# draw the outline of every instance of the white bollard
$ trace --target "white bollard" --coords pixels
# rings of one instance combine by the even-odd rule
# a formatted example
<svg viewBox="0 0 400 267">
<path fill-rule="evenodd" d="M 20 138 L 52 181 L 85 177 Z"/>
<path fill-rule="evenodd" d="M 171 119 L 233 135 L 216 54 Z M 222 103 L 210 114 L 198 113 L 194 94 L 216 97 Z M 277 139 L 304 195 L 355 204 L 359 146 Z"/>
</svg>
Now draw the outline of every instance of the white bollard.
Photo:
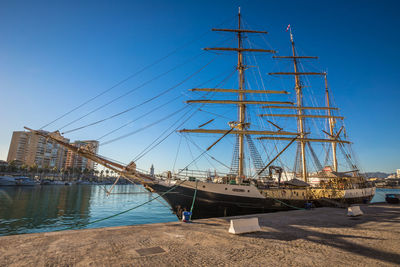
<svg viewBox="0 0 400 267">
<path fill-rule="evenodd" d="M 259 225 L 259 222 L 257 217 L 254 218 L 238 219 L 231 220 L 230 223 L 229 233 L 235 234 L 239 234 L 252 232 L 261 231 L 261 229 Z"/>
<path fill-rule="evenodd" d="M 352 217 L 356 216 L 360 216 L 364 214 L 363 213 L 360 208 L 360 206 L 350 206 L 352 207 L 348 207 L 347 217 L 348 216 L 352 216 Z"/>
</svg>

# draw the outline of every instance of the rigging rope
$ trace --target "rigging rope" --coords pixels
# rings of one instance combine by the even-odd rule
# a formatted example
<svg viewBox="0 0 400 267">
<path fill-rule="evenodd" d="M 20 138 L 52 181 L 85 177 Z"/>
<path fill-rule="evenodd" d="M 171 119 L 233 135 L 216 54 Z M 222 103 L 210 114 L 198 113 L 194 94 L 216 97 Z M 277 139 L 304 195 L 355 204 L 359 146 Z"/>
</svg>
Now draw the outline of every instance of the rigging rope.
<svg viewBox="0 0 400 267">
<path fill-rule="evenodd" d="M 174 173 L 175 171 L 175 167 L 179 152 L 181 143 L 182 141 L 182 135 L 180 135 L 180 137 L 177 150 L 173 166 L 172 170 L 173 170 Z"/>
<path fill-rule="evenodd" d="M 100 144 L 103 146 L 113 142 L 127 137 L 142 131 L 151 127 L 174 116 L 182 111 L 188 107 L 186 106 L 183 107 L 177 111 L 174 111 L 174 112 L 167 115 L 156 121 L 136 130 L 118 137 L 107 141 Z"/>
<path fill-rule="evenodd" d="M 180 124 L 176 127 L 166 136 L 159 141 L 157 142 L 160 138 L 172 128 L 183 118 L 192 110 L 189 110 L 174 123 L 163 132 L 160 135 L 157 139 L 156 139 L 134 158 L 133 161 L 135 161 L 135 162 L 144 156 L 153 149 L 157 146 L 167 138 L 179 128 L 197 112 L 195 111 L 187 118 Z M 150 147 L 154 144 L 156 144 L 152 147 Z"/>
<path fill-rule="evenodd" d="M 168 70 L 165 72 L 147 81 L 123 94 L 102 105 L 95 109 L 76 119 L 66 124 L 57 130 L 61 131 L 64 128 L 82 119 L 99 110 L 106 106 L 107 106 L 120 99 L 128 95 L 146 85 L 154 81 L 179 68 L 180 67 L 185 65 L 199 57 L 204 54 L 208 52 L 206 51 L 205 51 L 201 53 Z M 223 43 L 230 39 L 229 37 L 221 42 L 218 43 Z"/>
<path fill-rule="evenodd" d="M 158 105 L 156 108 L 152 109 L 149 111 L 140 116 L 139 116 L 135 119 L 130 121 L 115 129 L 105 134 L 97 139 L 98 141 L 103 138 L 135 122 L 138 120 L 143 118 L 157 110 L 180 98 L 183 96 L 181 95 L 180 95 L 170 100 L 165 103 L 161 105 Z M 196 87 L 196 88 L 213 80 L 217 78 L 223 74 L 219 74 L 214 77 L 194 87 Z"/>
<path fill-rule="evenodd" d="M 215 158 L 208 153 L 207 150 L 205 150 L 198 146 L 191 138 L 186 136 L 187 135 L 183 135 L 186 139 L 192 143 L 200 152 L 206 152 L 205 154 L 209 157 L 225 167 L 229 169 L 230 169 L 230 167 Z M 210 164 L 212 165 L 211 162 Z M 213 167 L 216 169 L 214 166 Z"/>
<path fill-rule="evenodd" d="M 254 69 L 252 69 L 251 73 L 252 73 L 256 82 L 256 88 L 261 89 L 265 91 L 266 87 L 261 72 L 256 56 L 252 53 L 250 58 L 250 56 L 248 56 L 249 59 L 253 58 L 254 62 L 254 64 L 250 63 L 251 65 L 255 65 L 258 73 L 258 77 L 260 78 L 262 88 L 261 86 L 260 88 Z M 262 140 L 258 140 L 258 142 L 262 147 L 266 155 L 268 162 L 270 158 L 266 148 Z M 263 129 L 267 128 L 264 121 L 261 117 L 257 116 L 255 117 L 258 119 L 258 123 Z M 277 144 L 280 143 L 278 140 L 271 140 L 273 144 L 273 147 L 278 154 L 280 151 L 278 148 Z M 287 168 L 285 169 L 289 169 L 283 162 L 280 157 L 276 160 L 280 163 L 281 166 Z M 264 40 L 268 47 L 273 50 L 272 46 L 267 42 L 263 34 L 259 34 Z M 261 98 L 266 101 L 268 101 L 268 94 L 261 94 Z M 251 44 L 253 43 L 248 39 L 246 40 L 250 48 L 254 48 L 255 47 Z M 250 84 L 248 80 L 247 81 L 247 85 L 249 89 L 252 89 Z M 260 109 L 260 107 L 257 107 L 259 113 L 263 113 L 263 110 Z M 274 122 L 272 123 L 277 123 L 275 117 L 270 118 Z M 271 115 L 273 113 L 272 112 L 271 108 L 268 108 L 267 113 L 268 111 Z M 268 125 L 270 130 L 274 130 L 271 125 Z M 277 65 L 276 61 L 275 64 Z"/>
<path fill-rule="evenodd" d="M 181 82 L 174 86 L 149 99 L 144 102 L 129 108 L 123 111 L 106 118 L 87 125 L 63 132 L 63 134 L 68 133 L 82 129 L 102 122 L 113 118 L 121 115 L 125 113 L 143 105 L 157 98 L 162 95 L 163 95 L 182 84 L 194 76 L 217 58 L 215 56 L 212 60 L 199 70 Z M 140 88 L 157 79 L 165 75 L 183 65 L 193 60 L 204 53 L 204 52 L 192 58 L 188 61 L 173 68 L 159 75 L 154 78 L 147 81 L 127 92 L 126 93 L 115 98 L 103 105 L 93 110 L 65 125 L 58 130 L 60 130 L 84 118 L 110 104 L 126 96 Z"/>
<path fill-rule="evenodd" d="M 138 71 L 130 75 L 124 79 L 118 82 L 109 88 L 103 91 L 97 95 L 91 98 L 79 105 L 48 123 L 40 128 L 41 129 L 45 128 L 75 111 L 87 104 L 96 99 L 127 81 L 143 72 L 148 69 L 154 66 L 168 58 L 174 54 L 178 51 L 184 48 L 198 40 L 202 38 L 206 35 L 210 33 L 210 31 L 205 31 L 205 32 L 180 46 L 173 50 L 171 52 L 164 56 L 147 65 Z M 218 26 L 223 24 L 232 19 L 233 18 L 229 18 L 218 24 Z"/>
<path fill-rule="evenodd" d="M 176 97 L 161 105 L 159 105 L 155 108 L 139 116 L 135 119 L 130 121 L 115 129 L 105 134 L 98 138 L 97 137 L 97 141 L 98 141 L 111 134 L 133 123 L 143 118 L 157 110 L 182 97 L 182 95 L 180 95 Z"/>
<path fill-rule="evenodd" d="M 77 128 L 67 131 L 63 132 L 63 134 L 69 133 L 78 130 L 91 126 L 92 126 L 110 119 L 114 118 L 130 111 L 141 106 L 150 102 L 165 94 L 181 85 L 192 78 L 199 73 L 216 59 L 216 57 L 214 57 L 214 58 L 195 72 L 190 75 L 182 81 L 155 96 L 150 98 L 143 102 L 139 104 L 129 108 L 123 111 L 113 115 L 106 118 Z"/>
<path fill-rule="evenodd" d="M 186 143 L 190 154 L 192 159 L 194 159 L 194 157 L 188 141 L 186 137 L 185 140 L 186 138 Z M 200 169 L 198 167 L 196 162 L 194 162 L 194 164 L 197 170 L 199 171 Z"/>
<path fill-rule="evenodd" d="M 166 136 L 161 140 L 155 144 L 152 148 L 150 148 L 157 140 L 161 138 L 162 134 L 163 135 L 169 130 L 177 123 L 179 122 L 179 120 L 183 118 L 188 112 L 186 113 L 167 129 L 154 141 L 141 152 L 138 154 L 134 160 L 135 161 L 136 161 L 141 158 L 157 146 L 167 138 L 179 128 L 186 122 L 196 114 L 205 104 L 203 104 L 199 107 L 201 108 L 196 109 L 193 113 L 180 124 L 174 129 Z M 219 83 L 216 87 L 223 85 L 236 71 L 236 68 L 231 74 Z"/>
</svg>

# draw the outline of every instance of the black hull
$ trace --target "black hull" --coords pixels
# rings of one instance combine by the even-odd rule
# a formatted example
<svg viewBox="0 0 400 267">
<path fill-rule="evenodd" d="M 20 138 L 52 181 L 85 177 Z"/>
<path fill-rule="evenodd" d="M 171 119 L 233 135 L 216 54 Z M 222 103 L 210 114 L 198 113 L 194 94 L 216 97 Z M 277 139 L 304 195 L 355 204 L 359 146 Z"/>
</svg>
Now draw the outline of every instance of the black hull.
<svg viewBox="0 0 400 267">
<path fill-rule="evenodd" d="M 307 200 L 293 200 L 287 199 L 279 201 L 272 198 L 258 198 L 244 197 L 220 194 L 197 190 L 196 197 L 193 209 L 192 219 L 233 216 L 291 210 L 305 208 Z M 195 190 L 187 187 L 178 186 L 172 191 L 167 193 L 162 196 L 170 206 L 179 219 L 183 210 L 190 211 L 192 204 Z M 313 201 L 313 206 L 318 207 L 338 207 L 338 204 L 344 204 L 342 199 L 332 199 L 328 201 L 323 200 L 319 201 Z M 373 198 L 372 197 L 352 198 L 347 198 L 345 204 L 357 204 L 369 202 Z M 158 184 L 154 184 L 150 187 L 157 193 L 162 194 L 172 188 Z"/>
</svg>

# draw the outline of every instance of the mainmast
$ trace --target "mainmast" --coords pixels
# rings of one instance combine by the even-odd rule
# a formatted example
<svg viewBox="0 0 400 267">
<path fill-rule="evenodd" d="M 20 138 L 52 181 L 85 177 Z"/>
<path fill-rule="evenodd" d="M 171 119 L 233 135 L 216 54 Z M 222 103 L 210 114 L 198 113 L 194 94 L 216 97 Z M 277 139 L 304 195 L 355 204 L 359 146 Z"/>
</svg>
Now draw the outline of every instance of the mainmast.
<svg viewBox="0 0 400 267">
<path fill-rule="evenodd" d="M 300 80 L 300 76 L 296 74 L 298 74 L 298 69 L 296 55 L 295 46 L 292 33 L 290 28 L 290 38 L 291 42 L 293 59 L 295 78 L 296 103 L 298 108 L 297 110 L 298 118 L 297 116 L 298 124 L 298 129 L 300 136 L 300 146 L 301 152 L 302 172 L 302 176 L 304 181 L 307 182 L 307 167 L 306 162 L 305 149 L 306 141 L 304 141 L 305 136 L 304 127 L 304 121 L 302 115 L 303 115 L 302 102 L 302 85 Z"/>
<path fill-rule="evenodd" d="M 329 119 L 328 117 L 330 136 L 333 141 L 334 139 L 334 126 L 335 122 L 333 116 L 331 115 L 331 111 L 332 110 L 328 109 L 328 113 Z M 332 155 L 333 169 L 336 173 L 338 170 L 337 165 L 336 146 L 336 142 L 331 141 L 332 149 Z M 326 104 L 329 109 L 330 106 L 330 102 L 329 91 L 328 86 L 327 75 L 324 76 L 325 82 L 326 100 Z"/>
<path fill-rule="evenodd" d="M 298 65 L 298 59 L 316 59 L 317 57 L 296 56 L 296 51 L 292 31 L 289 24 L 288 28 L 290 29 L 290 37 L 292 52 L 292 56 L 275 56 L 274 58 L 288 59 L 292 59 L 294 67 L 294 72 L 288 72 L 270 73 L 270 75 L 294 75 L 295 81 L 296 103 L 297 115 L 294 116 L 297 118 L 297 121 L 299 138 L 297 139 L 300 145 L 301 155 L 302 173 L 302 177 L 305 182 L 307 182 L 307 169 L 306 154 L 305 150 L 306 144 L 311 139 L 307 139 L 305 129 L 304 119 L 308 117 L 318 117 L 315 115 L 304 115 L 303 110 L 308 109 L 308 107 L 303 107 L 302 98 L 303 98 L 302 89 L 302 84 L 299 76 L 306 75 L 325 75 L 325 73 L 311 72 L 299 72 Z M 282 115 L 283 116 L 291 116 L 289 115 Z"/>
</svg>

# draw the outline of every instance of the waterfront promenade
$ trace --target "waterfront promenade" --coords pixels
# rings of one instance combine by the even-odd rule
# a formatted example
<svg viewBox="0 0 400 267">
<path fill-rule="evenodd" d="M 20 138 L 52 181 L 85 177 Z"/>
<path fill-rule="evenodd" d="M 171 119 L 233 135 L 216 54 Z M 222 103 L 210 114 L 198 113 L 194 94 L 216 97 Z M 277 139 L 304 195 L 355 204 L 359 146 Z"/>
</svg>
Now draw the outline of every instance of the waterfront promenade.
<svg viewBox="0 0 400 267">
<path fill-rule="evenodd" d="M 301 210 L 257 215 L 263 231 L 241 235 L 228 234 L 229 218 L 204 219 L 189 223 L 178 222 L 92 229 L 19 235 L 0 237 L 0 266 L 356 266 L 400 266 L 400 205 L 374 204 L 360 207 L 365 213 L 362 217 L 351 218 L 346 216 L 346 210 L 333 208 L 320 208 L 309 211 Z"/>
</svg>

